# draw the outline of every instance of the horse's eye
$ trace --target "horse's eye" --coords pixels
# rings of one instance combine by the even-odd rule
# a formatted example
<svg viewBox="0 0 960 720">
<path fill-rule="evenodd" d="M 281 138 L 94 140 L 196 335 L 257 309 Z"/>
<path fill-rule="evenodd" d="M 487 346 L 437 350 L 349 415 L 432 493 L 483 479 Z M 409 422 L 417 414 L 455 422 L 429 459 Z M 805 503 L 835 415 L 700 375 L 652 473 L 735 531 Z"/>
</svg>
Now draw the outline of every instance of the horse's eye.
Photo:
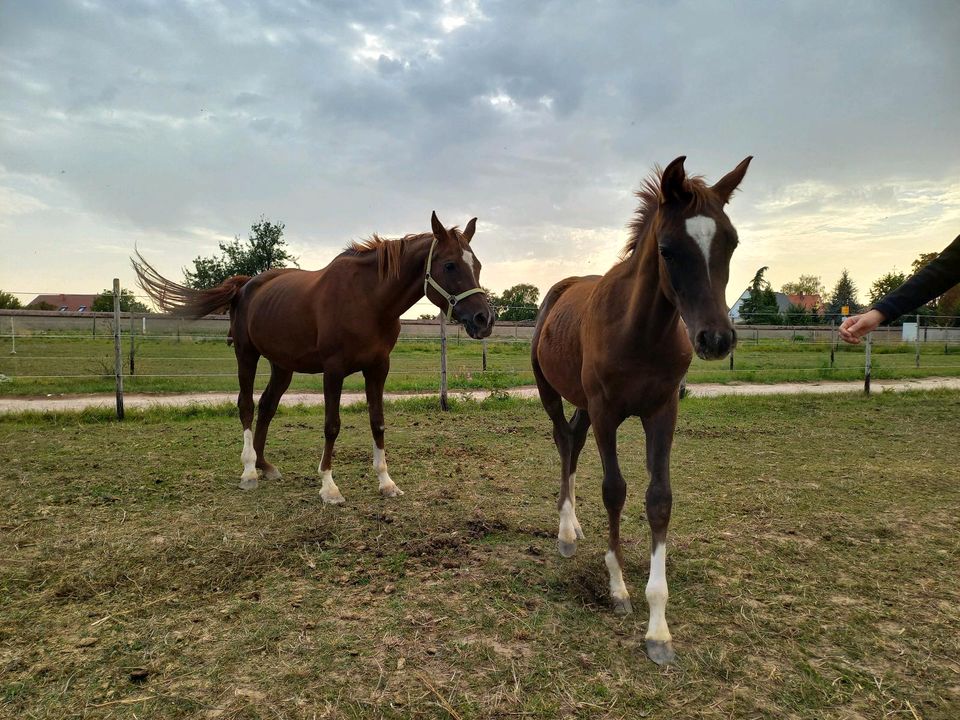
<svg viewBox="0 0 960 720">
<path fill-rule="evenodd" d="M 671 249 L 661 246 L 660 245 L 659 250 L 660 254 L 665 260 L 670 261 L 675 260 L 675 255 Z"/>
<path fill-rule="evenodd" d="M 447 272 L 454 272 L 456 268 L 456 264 L 452 262 L 447 262 L 444 266 L 444 270 Z"/>
</svg>

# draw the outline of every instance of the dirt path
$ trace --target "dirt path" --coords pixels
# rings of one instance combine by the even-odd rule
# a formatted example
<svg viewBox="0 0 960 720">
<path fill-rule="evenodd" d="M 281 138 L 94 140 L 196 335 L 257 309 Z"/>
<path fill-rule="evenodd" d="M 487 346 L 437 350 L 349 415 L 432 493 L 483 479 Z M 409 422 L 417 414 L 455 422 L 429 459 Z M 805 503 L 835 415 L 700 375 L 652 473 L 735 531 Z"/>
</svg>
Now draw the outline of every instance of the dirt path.
<svg viewBox="0 0 960 720">
<path fill-rule="evenodd" d="M 862 381 L 822 382 L 757 384 L 749 383 L 733 383 L 729 384 L 709 383 L 688 385 L 689 395 L 697 397 L 713 397 L 727 395 L 816 394 L 863 391 Z M 0 413 L 28 411 L 68 411 L 99 407 L 114 407 L 116 396 L 100 394 L 33 398 L 0 398 Z M 174 407 L 196 404 L 215 404 L 235 403 L 236 393 L 212 392 L 177 394 L 145 394 L 127 393 L 124 398 L 125 408 Z M 960 389 L 960 378 L 943 378 L 930 377 L 902 380 L 874 380 L 871 387 L 876 392 L 935 389 Z M 294 392 L 285 394 L 282 400 L 283 405 L 323 405 L 323 395 L 319 393 L 302 393 Z M 506 390 L 509 394 L 518 397 L 537 397 L 536 387 L 526 386 Z M 469 397 L 479 400 L 489 396 L 489 391 L 453 391 L 451 397 Z M 344 393 L 342 400 L 344 405 L 362 402 L 366 399 L 362 393 Z M 435 393 L 417 395 L 388 393 L 384 399 L 391 400 L 413 397 L 436 397 Z"/>
</svg>

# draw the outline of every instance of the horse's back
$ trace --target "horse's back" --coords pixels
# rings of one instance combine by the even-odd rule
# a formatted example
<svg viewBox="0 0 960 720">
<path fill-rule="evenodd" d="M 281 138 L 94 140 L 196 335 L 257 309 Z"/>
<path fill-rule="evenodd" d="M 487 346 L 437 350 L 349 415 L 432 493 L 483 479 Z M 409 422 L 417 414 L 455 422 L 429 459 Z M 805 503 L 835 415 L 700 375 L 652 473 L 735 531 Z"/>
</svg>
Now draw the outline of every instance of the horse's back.
<svg viewBox="0 0 960 720">
<path fill-rule="evenodd" d="M 568 277 L 556 283 L 547 294 L 539 312 L 531 350 L 533 366 L 550 385 L 564 398 L 580 408 L 586 408 L 586 399 L 581 382 L 582 352 L 580 330 L 588 299 L 601 276 Z"/>
</svg>

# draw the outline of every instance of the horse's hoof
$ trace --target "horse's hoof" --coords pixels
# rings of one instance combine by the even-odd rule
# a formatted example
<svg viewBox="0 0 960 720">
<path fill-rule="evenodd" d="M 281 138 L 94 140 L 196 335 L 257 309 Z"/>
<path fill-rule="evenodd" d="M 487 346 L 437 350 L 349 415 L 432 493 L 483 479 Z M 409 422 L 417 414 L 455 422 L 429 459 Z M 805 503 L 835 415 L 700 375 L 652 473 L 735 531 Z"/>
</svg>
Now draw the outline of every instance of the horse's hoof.
<svg viewBox="0 0 960 720">
<path fill-rule="evenodd" d="M 665 641 L 646 639 L 646 649 L 648 657 L 655 663 L 659 665 L 663 665 L 672 663 L 677 658 L 671 640 Z"/>
<path fill-rule="evenodd" d="M 558 550 L 561 556 L 568 558 L 575 555 L 577 548 L 577 541 L 569 542 L 558 538 Z"/>
<path fill-rule="evenodd" d="M 283 477 L 281 472 L 274 466 L 271 465 L 264 469 L 264 479 L 272 481 L 281 480 Z"/>
<path fill-rule="evenodd" d="M 238 487 L 243 490 L 252 490 L 258 488 L 258 479 L 256 475 L 250 477 L 241 477 Z"/>
<path fill-rule="evenodd" d="M 614 614 L 618 616 L 626 616 L 632 614 L 632 605 L 629 596 L 622 598 L 617 598 L 615 596 L 612 600 Z"/>
<path fill-rule="evenodd" d="M 402 496 L 405 493 L 393 483 L 382 486 L 380 489 L 381 496 L 385 498 L 390 498 Z"/>
<path fill-rule="evenodd" d="M 320 493 L 321 498 L 325 504 L 337 505 L 345 503 L 345 499 L 339 491 L 340 490 L 328 491 L 321 490 Z"/>
</svg>

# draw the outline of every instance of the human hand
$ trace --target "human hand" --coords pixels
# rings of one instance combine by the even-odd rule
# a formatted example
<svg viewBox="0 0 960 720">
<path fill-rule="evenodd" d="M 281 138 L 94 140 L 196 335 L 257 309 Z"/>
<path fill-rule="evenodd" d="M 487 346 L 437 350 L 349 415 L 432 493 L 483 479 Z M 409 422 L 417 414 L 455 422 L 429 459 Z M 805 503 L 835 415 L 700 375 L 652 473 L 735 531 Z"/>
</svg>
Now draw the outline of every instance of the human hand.
<svg viewBox="0 0 960 720">
<path fill-rule="evenodd" d="M 874 330 L 885 320 L 885 316 L 878 310 L 873 309 L 864 313 L 851 316 L 844 320 L 839 328 L 839 332 L 841 339 L 850 344 L 859 344 L 862 337 Z"/>
</svg>

